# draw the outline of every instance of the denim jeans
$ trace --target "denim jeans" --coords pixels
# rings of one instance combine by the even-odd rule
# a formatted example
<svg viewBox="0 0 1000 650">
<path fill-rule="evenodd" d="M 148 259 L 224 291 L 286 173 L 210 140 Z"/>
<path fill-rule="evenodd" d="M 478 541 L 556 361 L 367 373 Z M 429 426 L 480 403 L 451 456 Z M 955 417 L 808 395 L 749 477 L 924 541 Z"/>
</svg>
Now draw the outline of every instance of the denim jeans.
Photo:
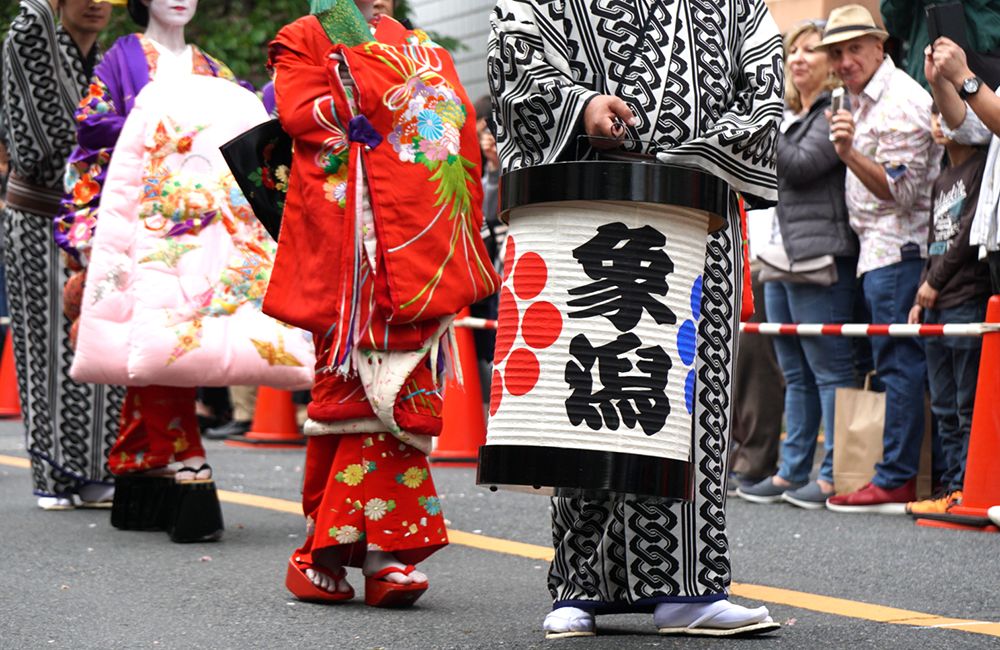
<svg viewBox="0 0 1000 650">
<path fill-rule="evenodd" d="M 927 377 L 927 370 L 923 346 L 918 338 L 871 337 L 871 342 L 875 369 L 885 388 L 886 402 L 882 461 L 876 465 L 874 483 L 884 489 L 895 489 L 917 476 L 921 446 L 925 430 L 924 388 Z M 865 273 L 862 280 L 865 301 L 874 323 L 906 323 L 909 311 L 913 304 L 924 261 L 917 259 L 903 261 Z"/>
<path fill-rule="evenodd" d="M 856 380 L 852 341 L 848 338 L 827 336 L 813 337 L 777 336 L 774 340 L 775 351 L 785 378 L 785 413 L 787 433 L 781 447 L 780 477 L 793 483 L 802 483 L 809 479 L 817 442 L 819 423 L 823 422 L 825 451 L 818 478 L 832 483 L 835 397 L 836 388 L 855 386 Z M 838 281 L 830 287 L 782 282 L 765 283 L 765 301 L 769 321 L 788 323 L 839 323 L 850 322 L 854 309 L 857 285 L 856 274 L 856 257 L 837 257 Z"/>
<path fill-rule="evenodd" d="M 977 383 L 982 339 L 974 338 L 955 337 L 951 338 L 928 338 L 925 342 L 932 412 L 936 420 L 945 467 L 941 476 L 941 485 L 949 490 L 962 490 Z M 924 322 L 937 324 L 983 322 L 985 318 L 986 299 L 964 303 L 953 308 L 924 310 Z"/>
</svg>

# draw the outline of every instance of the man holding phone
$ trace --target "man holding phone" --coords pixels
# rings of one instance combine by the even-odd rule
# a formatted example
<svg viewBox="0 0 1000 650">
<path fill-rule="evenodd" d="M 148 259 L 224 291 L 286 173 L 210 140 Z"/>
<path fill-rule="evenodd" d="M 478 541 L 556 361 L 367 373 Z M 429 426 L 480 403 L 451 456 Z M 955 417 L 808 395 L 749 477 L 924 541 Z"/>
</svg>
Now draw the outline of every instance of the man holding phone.
<svg viewBox="0 0 1000 650">
<path fill-rule="evenodd" d="M 850 109 L 829 114 L 835 151 L 848 167 L 845 191 L 851 226 L 860 240 L 859 272 L 864 298 L 874 323 L 905 323 L 917 289 L 926 248 L 931 183 L 936 176 L 944 150 L 932 140 L 930 120 L 931 96 L 884 54 L 883 43 L 889 34 L 877 27 L 867 8 L 852 4 L 833 10 L 818 48 L 827 50 L 833 69 L 850 93 Z M 880 337 L 871 339 L 875 368 L 887 389 L 883 456 L 872 482 L 855 492 L 829 498 L 827 508 L 842 512 L 905 513 L 905 503 L 915 500 L 915 483 L 924 428 L 923 387 L 927 377 L 923 349 L 917 340 Z"/>
</svg>

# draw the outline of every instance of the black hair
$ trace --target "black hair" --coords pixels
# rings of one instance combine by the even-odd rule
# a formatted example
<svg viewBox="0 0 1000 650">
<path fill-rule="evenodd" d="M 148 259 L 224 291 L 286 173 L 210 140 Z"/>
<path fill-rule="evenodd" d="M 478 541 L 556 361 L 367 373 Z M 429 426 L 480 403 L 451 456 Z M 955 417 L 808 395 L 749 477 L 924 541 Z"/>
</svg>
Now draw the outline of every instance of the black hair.
<svg viewBox="0 0 1000 650">
<path fill-rule="evenodd" d="M 128 0 L 127 5 L 127 10 L 130 16 L 135 23 L 144 28 L 148 26 L 149 20 L 149 10 L 147 5 L 141 0 Z"/>
</svg>

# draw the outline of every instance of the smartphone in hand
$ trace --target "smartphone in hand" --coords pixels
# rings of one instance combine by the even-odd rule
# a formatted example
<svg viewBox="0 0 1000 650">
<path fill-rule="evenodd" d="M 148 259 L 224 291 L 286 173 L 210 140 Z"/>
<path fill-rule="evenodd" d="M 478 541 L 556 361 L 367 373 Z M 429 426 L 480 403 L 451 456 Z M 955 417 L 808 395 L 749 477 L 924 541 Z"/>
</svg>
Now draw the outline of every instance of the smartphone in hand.
<svg viewBox="0 0 1000 650">
<path fill-rule="evenodd" d="M 832 90 L 831 97 L 831 116 L 837 115 L 835 114 L 844 108 L 844 101 L 845 91 L 843 87 L 837 87 Z M 835 140 L 831 132 L 829 138 L 831 142 Z"/>
</svg>

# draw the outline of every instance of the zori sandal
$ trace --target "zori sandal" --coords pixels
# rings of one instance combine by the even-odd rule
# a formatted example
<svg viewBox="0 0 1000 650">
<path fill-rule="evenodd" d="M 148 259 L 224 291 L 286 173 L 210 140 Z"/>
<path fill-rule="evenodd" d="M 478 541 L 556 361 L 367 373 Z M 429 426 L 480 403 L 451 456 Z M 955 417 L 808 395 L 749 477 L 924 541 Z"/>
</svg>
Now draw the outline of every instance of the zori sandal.
<svg viewBox="0 0 1000 650">
<path fill-rule="evenodd" d="M 429 582 L 402 584 L 389 582 L 383 579 L 393 573 L 400 573 L 408 576 L 417 569 L 412 565 L 408 565 L 404 567 L 394 566 L 385 567 L 374 574 L 365 578 L 365 604 L 369 606 L 387 608 L 412 606 L 423 594 L 429 586 Z"/>
<path fill-rule="evenodd" d="M 347 592 L 328 591 L 314 584 L 306 574 L 306 570 L 310 569 L 324 575 L 334 582 L 335 588 L 339 587 L 346 579 L 346 570 L 342 566 L 338 572 L 333 573 L 321 566 L 302 562 L 296 556 L 289 559 L 285 583 L 287 589 L 298 599 L 302 601 L 324 603 L 342 602 L 354 599 L 355 593 L 352 587 Z"/>
</svg>

